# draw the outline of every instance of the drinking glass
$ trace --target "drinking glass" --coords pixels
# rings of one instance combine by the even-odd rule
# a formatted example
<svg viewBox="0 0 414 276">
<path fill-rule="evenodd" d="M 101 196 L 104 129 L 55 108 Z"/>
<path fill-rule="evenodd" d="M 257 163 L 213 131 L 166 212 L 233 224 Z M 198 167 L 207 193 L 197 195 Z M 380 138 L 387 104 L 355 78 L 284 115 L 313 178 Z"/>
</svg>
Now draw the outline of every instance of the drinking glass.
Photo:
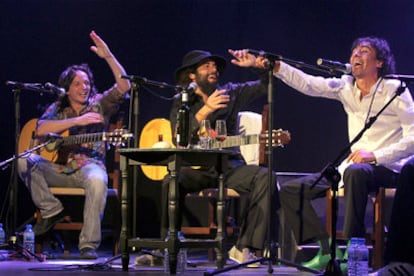
<svg viewBox="0 0 414 276">
<path fill-rule="evenodd" d="M 215 130 L 216 138 L 215 138 L 219 143 L 219 147 L 221 150 L 222 146 L 222 142 L 227 138 L 227 132 L 226 121 L 224 120 L 218 120 L 216 121 Z"/>
<path fill-rule="evenodd" d="M 201 148 L 206 149 L 210 148 L 211 135 L 212 131 L 210 121 L 208 120 L 202 120 L 200 124 L 200 127 L 198 133 L 200 144 L 199 144 Z"/>
</svg>

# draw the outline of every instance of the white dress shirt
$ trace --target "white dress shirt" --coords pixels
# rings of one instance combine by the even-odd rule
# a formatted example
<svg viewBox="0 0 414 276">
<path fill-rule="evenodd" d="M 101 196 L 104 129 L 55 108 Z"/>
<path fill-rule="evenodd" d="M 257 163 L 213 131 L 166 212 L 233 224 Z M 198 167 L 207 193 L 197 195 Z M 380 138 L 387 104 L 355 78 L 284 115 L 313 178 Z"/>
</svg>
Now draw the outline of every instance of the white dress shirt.
<svg viewBox="0 0 414 276">
<path fill-rule="evenodd" d="M 395 94 L 400 85 L 400 81 L 380 78 L 375 85 L 372 86 L 369 94 L 360 99 L 361 92 L 357 87 L 353 77 L 349 75 L 344 75 L 340 78 L 326 78 L 307 74 L 285 63 L 281 62 L 279 72 L 274 75 L 288 85 L 302 93 L 311 96 L 328 98 L 337 100 L 341 102 L 347 115 L 348 127 L 348 137 L 350 142 L 364 128 L 367 118 L 371 117 L 377 114 Z M 358 141 L 351 148 L 352 152 L 359 150 L 363 150 L 373 152 L 375 156 L 377 164 L 382 165 L 396 172 L 400 172 L 402 166 L 414 153 L 414 105 L 412 97 L 407 87 L 401 95 L 396 97 Z M 339 167 L 346 167 L 345 162 Z"/>
</svg>

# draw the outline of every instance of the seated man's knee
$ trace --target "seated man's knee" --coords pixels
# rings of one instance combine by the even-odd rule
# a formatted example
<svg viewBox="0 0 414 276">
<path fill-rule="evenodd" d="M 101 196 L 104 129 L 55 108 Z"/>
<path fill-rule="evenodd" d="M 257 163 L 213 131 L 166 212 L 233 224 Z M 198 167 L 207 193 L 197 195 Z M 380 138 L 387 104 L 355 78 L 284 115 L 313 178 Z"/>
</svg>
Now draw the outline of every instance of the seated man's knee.
<svg viewBox="0 0 414 276">
<path fill-rule="evenodd" d="M 35 166 L 37 164 L 41 162 L 43 160 L 42 159 L 39 155 L 33 154 L 28 155 L 30 156 L 19 158 L 17 160 L 17 168 L 19 176 L 23 179 L 28 175 Z"/>
<path fill-rule="evenodd" d="M 371 165 L 364 163 L 354 163 L 356 164 L 352 164 L 347 167 L 344 172 L 344 179 L 358 177 L 363 177 L 367 175 L 371 170 Z"/>
<path fill-rule="evenodd" d="M 402 168 L 401 173 L 411 173 L 409 172 L 413 173 L 414 171 L 414 158 L 411 159 L 407 162 L 406 162 Z"/>
<path fill-rule="evenodd" d="M 25 158 L 20 158 L 18 159 L 17 160 L 17 165 L 18 173 L 21 178 L 24 178 L 25 173 L 26 174 L 28 166 L 28 160 Z"/>
<path fill-rule="evenodd" d="M 88 177 L 87 181 L 86 188 L 90 190 L 94 196 L 98 197 L 102 197 L 106 195 L 108 187 L 107 188 L 108 183 L 108 179 L 106 175 L 104 174 L 95 174 L 93 175 Z"/>
</svg>

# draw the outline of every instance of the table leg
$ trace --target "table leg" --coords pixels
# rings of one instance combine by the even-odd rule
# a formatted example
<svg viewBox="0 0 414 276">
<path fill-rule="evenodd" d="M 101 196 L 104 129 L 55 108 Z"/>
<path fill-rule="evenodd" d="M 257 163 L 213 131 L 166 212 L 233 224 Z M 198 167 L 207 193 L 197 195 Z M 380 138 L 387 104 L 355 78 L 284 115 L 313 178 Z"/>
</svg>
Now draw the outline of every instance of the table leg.
<svg viewBox="0 0 414 276">
<path fill-rule="evenodd" d="M 121 206 L 122 218 L 128 218 L 128 206 L 129 202 L 128 197 L 129 186 L 128 175 L 128 161 L 126 157 L 121 155 L 120 158 L 121 180 L 122 181 L 121 202 Z M 122 271 L 128 271 L 129 262 L 128 235 L 128 231 L 129 223 L 127 219 L 122 219 L 121 231 L 120 236 L 121 255 L 122 263 Z"/>
<path fill-rule="evenodd" d="M 178 243 L 177 223 L 178 213 L 178 206 L 179 194 L 178 192 L 179 188 L 177 184 L 177 168 L 180 168 L 176 160 L 169 163 L 168 166 L 170 176 L 169 191 L 169 203 L 168 207 L 169 219 L 169 229 L 167 237 L 167 245 L 169 258 L 170 274 L 175 274 L 177 266 L 177 257 L 179 248 Z"/>
<path fill-rule="evenodd" d="M 222 165 L 223 159 L 222 161 L 220 155 L 217 164 L 217 169 L 219 174 L 218 183 L 219 189 L 217 205 L 217 233 L 216 237 L 217 243 L 216 255 L 217 261 L 217 267 L 221 269 L 225 266 L 226 259 L 224 255 L 225 247 L 224 249 L 225 241 L 224 243 L 225 235 L 225 224 L 224 220 L 225 206 L 224 198 L 225 200 L 224 178 L 222 170 Z"/>
</svg>

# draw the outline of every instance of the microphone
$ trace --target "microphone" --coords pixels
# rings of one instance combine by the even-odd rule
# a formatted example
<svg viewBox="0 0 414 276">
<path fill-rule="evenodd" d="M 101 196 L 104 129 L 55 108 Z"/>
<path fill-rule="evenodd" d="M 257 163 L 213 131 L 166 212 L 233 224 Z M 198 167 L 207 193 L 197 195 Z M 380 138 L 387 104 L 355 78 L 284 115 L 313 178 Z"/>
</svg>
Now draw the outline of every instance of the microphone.
<svg viewBox="0 0 414 276">
<path fill-rule="evenodd" d="M 50 91 L 59 95 L 64 94 L 66 93 L 65 89 L 51 83 L 50 82 L 46 82 L 44 85 L 45 88 Z"/>
<path fill-rule="evenodd" d="M 280 55 L 268 52 L 267 52 L 260 50 L 260 51 L 252 49 L 247 49 L 247 52 L 253 55 L 257 56 L 261 56 L 265 58 L 271 60 L 269 61 L 283 60 L 283 57 Z"/>
<path fill-rule="evenodd" d="M 160 82 L 148 79 L 145 77 L 134 75 L 120 75 L 121 78 L 131 80 L 129 81 L 142 84 L 146 84 L 162 88 L 172 87 L 172 86 L 165 82 Z"/>
<path fill-rule="evenodd" d="M 127 79 L 132 81 L 136 81 L 138 80 L 144 82 L 144 83 L 147 82 L 147 78 L 135 75 L 122 75 L 121 73 L 120 77 L 124 79 Z"/>
<path fill-rule="evenodd" d="M 12 81 L 6 81 L 6 85 L 16 89 L 22 89 L 34 91 L 42 93 L 52 94 L 56 94 L 60 95 L 65 93 L 65 90 L 62 88 L 52 84 L 48 82 L 43 85 L 40 83 L 27 83 Z"/>
<path fill-rule="evenodd" d="M 345 74 L 347 74 L 351 73 L 352 69 L 350 64 L 348 63 L 344 63 L 346 64 L 336 61 L 334 61 L 321 58 L 318 58 L 316 63 L 317 63 L 318 66 L 327 68 L 334 71 L 341 72 Z"/>
<path fill-rule="evenodd" d="M 247 52 L 255 56 L 260 56 L 265 58 L 266 59 L 264 64 L 266 69 L 270 69 L 273 65 L 275 61 L 279 61 L 283 60 L 283 57 L 281 55 L 275 54 L 261 50 L 260 51 L 252 49 L 247 49 Z"/>
<path fill-rule="evenodd" d="M 30 89 L 28 90 L 35 89 L 40 89 L 42 85 L 39 83 L 27 83 L 12 81 L 6 81 L 6 86 L 10 86 L 14 88 L 23 89 Z"/>
<path fill-rule="evenodd" d="M 198 85 L 196 82 L 191 82 L 185 89 L 188 93 L 192 93 L 193 92 L 197 89 Z"/>
<path fill-rule="evenodd" d="M 181 98 L 181 94 L 185 92 L 185 93 L 189 94 L 194 93 L 194 91 L 197 89 L 198 85 L 195 81 L 193 81 L 186 87 L 184 87 L 180 85 L 178 86 L 179 92 L 176 94 L 175 94 L 174 98 L 177 99 Z"/>
</svg>

